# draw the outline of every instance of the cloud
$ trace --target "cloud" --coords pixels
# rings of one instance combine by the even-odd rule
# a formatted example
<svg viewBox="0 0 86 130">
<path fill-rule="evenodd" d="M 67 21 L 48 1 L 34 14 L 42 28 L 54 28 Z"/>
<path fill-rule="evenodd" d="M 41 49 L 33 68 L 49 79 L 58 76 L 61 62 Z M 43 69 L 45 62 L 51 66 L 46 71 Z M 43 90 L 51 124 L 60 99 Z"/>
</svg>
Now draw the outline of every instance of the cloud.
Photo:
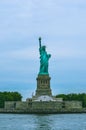
<svg viewBox="0 0 86 130">
<path fill-rule="evenodd" d="M 52 56 L 50 60 L 50 70 L 53 76 L 55 75 L 55 89 L 57 86 L 57 80 L 64 82 L 64 86 L 67 86 L 66 89 L 69 87 L 69 83 L 68 86 L 66 81 L 71 80 L 71 70 L 77 70 L 76 76 L 74 80 L 74 77 L 72 81 L 73 82 L 77 81 L 77 78 L 79 74 L 84 75 L 85 67 L 86 52 L 85 47 L 86 49 L 86 16 L 85 18 L 86 12 L 86 1 L 84 0 L 48 0 L 44 1 L 36 0 L 14 0 L 16 1 L 8 0 L 1 0 L 0 3 L 0 78 L 3 82 L 3 84 L 0 80 L 0 84 L 2 83 L 3 86 L 7 86 L 10 90 L 9 86 L 13 85 L 12 89 L 17 90 L 18 85 L 22 86 L 22 93 L 25 95 L 26 91 L 31 89 L 32 88 L 25 89 L 27 90 L 23 93 L 25 84 L 26 81 L 26 86 L 31 85 L 29 86 L 33 85 L 28 83 L 32 83 L 34 79 L 33 77 L 38 73 L 39 62 L 38 41 L 38 37 L 42 35 L 43 39 L 42 43 L 46 45 L 47 47 L 47 52 L 51 54 Z M 63 73 L 64 71 L 65 79 L 62 80 Z M 86 84 L 86 82 L 81 80 L 80 80 L 79 84 L 83 82 Z M 61 83 L 59 83 L 59 90 L 61 86 Z M 62 91 L 64 92 L 67 91 L 63 88 Z M 70 89 L 74 88 L 73 85 Z M 6 84 L 4 84 L 4 81 L 6 81 Z M 54 81 L 52 81 L 53 83 L 54 85 Z M 16 88 L 14 87 L 17 86 Z M 63 87 L 63 83 L 62 86 Z"/>
<path fill-rule="evenodd" d="M 14 59 L 23 59 L 21 60 L 25 59 L 29 60 L 29 59 L 33 60 L 34 58 L 34 60 L 38 58 L 38 49 L 35 47 L 28 47 L 30 48 L 25 48 L 21 49 L 23 48 L 16 50 L 8 51 L 2 52 L 0 56 L 2 60 L 5 58 L 11 59 L 9 58 Z"/>
<path fill-rule="evenodd" d="M 66 0 L 64 1 L 48 0 L 44 2 L 45 1 L 33 0 L 29 0 L 23 1 L 25 0 L 19 1 L 21 0 L 17 1 L 17 0 L 12 3 L 12 1 L 11 0 L 5 1 L 7 0 L 4 0 L 1 5 L 2 8 L 0 9 L 3 15 L 0 15 L 0 29 L 1 27 L 0 35 L 1 39 L 5 37 L 11 37 L 14 35 L 17 37 L 16 35 L 18 35 L 22 37 L 22 38 L 26 36 L 26 37 L 38 34 L 49 35 L 47 34 L 56 35 L 71 35 L 85 33 L 86 31 L 85 27 L 84 29 L 86 19 L 85 18 L 86 10 L 78 9 L 77 11 L 78 6 L 70 8 L 69 5 L 77 3 L 76 4 L 76 5 L 80 3 L 80 4 L 84 5 L 85 1 L 80 1 L 82 0 L 76 1 L 70 1 Z"/>
</svg>

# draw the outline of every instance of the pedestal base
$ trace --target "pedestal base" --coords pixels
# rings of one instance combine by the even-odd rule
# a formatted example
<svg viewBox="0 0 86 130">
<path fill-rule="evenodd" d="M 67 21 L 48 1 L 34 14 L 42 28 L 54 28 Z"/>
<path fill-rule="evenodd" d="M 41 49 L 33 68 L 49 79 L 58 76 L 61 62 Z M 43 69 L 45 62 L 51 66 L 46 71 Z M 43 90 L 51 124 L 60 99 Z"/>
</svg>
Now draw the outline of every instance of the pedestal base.
<svg viewBox="0 0 86 130">
<path fill-rule="evenodd" d="M 51 77 L 50 79 L 49 75 L 38 75 L 37 80 L 37 85 L 36 96 L 47 95 L 52 96 L 52 93 L 50 87 L 50 81 Z"/>
</svg>

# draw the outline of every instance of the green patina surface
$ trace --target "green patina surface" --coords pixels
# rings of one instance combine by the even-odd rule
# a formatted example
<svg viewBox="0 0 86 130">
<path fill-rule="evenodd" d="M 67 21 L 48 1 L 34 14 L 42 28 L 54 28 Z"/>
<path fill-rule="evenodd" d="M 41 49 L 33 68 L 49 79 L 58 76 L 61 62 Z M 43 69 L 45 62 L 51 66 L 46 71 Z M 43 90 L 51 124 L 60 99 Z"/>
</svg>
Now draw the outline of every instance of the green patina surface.
<svg viewBox="0 0 86 130">
<path fill-rule="evenodd" d="M 41 46 L 41 36 L 39 39 L 39 46 L 40 60 L 40 68 L 39 75 L 42 75 L 49 74 L 48 71 L 49 62 L 48 64 L 49 60 L 49 59 L 51 56 L 51 54 L 47 54 L 46 47 L 47 46 Z"/>
</svg>

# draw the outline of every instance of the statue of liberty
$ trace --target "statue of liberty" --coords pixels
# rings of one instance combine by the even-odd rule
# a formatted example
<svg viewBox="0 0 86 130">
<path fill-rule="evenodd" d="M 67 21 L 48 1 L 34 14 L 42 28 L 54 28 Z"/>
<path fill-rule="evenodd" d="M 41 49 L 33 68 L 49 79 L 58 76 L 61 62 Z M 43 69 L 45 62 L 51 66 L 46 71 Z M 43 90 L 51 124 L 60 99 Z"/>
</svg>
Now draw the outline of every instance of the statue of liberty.
<svg viewBox="0 0 86 130">
<path fill-rule="evenodd" d="M 39 39 L 39 46 L 40 60 L 40 69 L 39 74 L 48 74 L 48 63 L 49 59 L 51 56 L 51 54 L 47 54 L 46 50 L 46 46 L 41 46 L 41 36 Z"/>
</svg>

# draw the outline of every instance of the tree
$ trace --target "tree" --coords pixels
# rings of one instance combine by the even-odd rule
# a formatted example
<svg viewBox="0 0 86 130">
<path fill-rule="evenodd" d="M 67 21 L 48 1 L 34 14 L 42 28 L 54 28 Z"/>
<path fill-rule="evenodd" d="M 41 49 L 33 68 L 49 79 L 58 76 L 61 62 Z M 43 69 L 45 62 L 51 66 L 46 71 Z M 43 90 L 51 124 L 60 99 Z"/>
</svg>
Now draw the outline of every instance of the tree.
<svg viewBox="0 0 86 130">
<path fill-rule="evenodd" d="M 77 94 L 74 93 L 70 94 L 62 94 L 56 95 L 56 98 L 60 98 L 59 97 L 63 98 L 64 101 L 73 101 L 71 100 L 78 101 L 82 101 L 82 106 L 85 107 L 86 107 L 86 93 L 81 93 Z"/>
<path fill-rule="evenodd" d="M 4 102 L 7 101 L 21 101 L 22 97 L 20 93 L 16 92 L 8 92 L 4 91 L 6 92 L 0 92 L 0 108 L 3 108 L 4 106 Z"/>
</svg>

